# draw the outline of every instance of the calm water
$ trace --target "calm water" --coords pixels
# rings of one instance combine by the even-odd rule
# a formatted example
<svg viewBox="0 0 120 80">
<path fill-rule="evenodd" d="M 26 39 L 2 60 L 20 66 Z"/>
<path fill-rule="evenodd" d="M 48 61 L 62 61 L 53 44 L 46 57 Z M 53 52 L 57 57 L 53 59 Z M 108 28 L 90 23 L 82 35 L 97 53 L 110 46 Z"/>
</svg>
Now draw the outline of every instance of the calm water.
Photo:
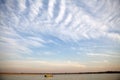
<svg viewBox="0 0 120 80">
<path fill-rule="evenodd" d="M 50 78 L 46 78 L 42 75 L 2 75 L 0 76 L 0 80 L 120 80 L 120 74 L 73 74 L 71 75 L 54 75 L 54 77 Z"/>
</svg>

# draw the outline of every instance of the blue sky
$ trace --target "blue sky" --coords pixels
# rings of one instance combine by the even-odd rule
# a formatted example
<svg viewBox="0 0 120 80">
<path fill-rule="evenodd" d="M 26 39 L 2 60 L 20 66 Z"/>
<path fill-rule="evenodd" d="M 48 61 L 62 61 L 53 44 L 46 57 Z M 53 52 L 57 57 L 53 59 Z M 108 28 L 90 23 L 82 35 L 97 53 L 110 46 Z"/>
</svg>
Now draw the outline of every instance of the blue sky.
<svg viewBox="0 0 120 80">
<path fill-rule="evenodd" d="M 120 57 L 120 5 L 119 7 L 120 1 L 118 0 L 91 0 L 93 1 L 85 0 L 0 0 L 0 63 L 0 67 L 1 71 L 30 72 L 69 72 L 90 71 L 113 70 L 120 70 L 120 65 L 119 63 Z"/>
</svg>

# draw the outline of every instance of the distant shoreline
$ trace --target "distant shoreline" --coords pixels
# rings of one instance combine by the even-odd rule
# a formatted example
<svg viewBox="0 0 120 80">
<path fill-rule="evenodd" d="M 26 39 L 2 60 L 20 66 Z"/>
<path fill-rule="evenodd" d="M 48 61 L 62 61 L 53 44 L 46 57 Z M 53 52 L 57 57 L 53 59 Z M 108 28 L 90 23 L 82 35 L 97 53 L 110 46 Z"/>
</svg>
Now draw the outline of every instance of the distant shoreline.
<svg viewBox="0 0 120 80">
<path fill-rule="evenodd" d="M 81 72 L 67 73 L 68 72 L 64 73 L 8 73 L 6 72 L 2 73 L 4 72 L 0 73 L 0 75 L 6 74 L 7 75 L 40 75 L 49 74 L 58 75 L 71 74 L 117 74 L 115 73 L 120 74 L 120 71 L 104 71 L 102 72 Z"/>
</svg>

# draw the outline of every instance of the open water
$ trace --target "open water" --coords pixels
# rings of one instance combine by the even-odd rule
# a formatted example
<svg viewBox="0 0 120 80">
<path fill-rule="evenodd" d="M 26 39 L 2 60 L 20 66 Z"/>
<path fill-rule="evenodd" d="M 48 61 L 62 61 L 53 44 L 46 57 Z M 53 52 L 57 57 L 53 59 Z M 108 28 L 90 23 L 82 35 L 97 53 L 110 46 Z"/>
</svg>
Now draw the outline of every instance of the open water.
<svg viewBox="0 0 120 80">
<path fill-rule="evenodd" d="M 66 75 L 68 74 L 62 75 L 53 75 L 53 77 L 45 78 L 44 75 L 22 75 L 18 74 L 20 75 L 2 75 L 0 76 L 0 80 L 120 80 L 120 74 L 72 74 Z"/>
</svg>

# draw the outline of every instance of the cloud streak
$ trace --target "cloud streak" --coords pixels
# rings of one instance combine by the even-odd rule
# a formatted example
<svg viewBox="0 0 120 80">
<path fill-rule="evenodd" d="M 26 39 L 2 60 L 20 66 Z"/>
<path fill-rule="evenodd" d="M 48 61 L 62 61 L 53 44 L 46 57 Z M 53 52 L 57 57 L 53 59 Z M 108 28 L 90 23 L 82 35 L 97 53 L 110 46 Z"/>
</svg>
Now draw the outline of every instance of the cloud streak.
<svg viewBox="0 0 120 80">
<path fill-rule="evenodd" d="M 50 16 L 50 18 L 52 18 L 54 14 L 53 13 L 54 9 L 54 5 L 56 2 L 56 0 L 51 0 L 50 2 L 49 0 L 48 8 L 49 6 L 48 11 L 48 12 Z"/>
<path fill-rule="evenodd" d="M 12 20 L 13 22 L 15 17 L 18 21 L 18 25 L 15 23 L 14 25 L 16 28 L 21 30 L 21 28 L 23 28 L 22 30 L 26 30 L 22 32 L 30 31 L 30 33 L 35 32 L 39 33 L 43 32 L 43 34 L 46 34 L 46 31 L 49 31 L 49 35 L 50 34 L 57 37 L 62 40 L 69 40 L 78 41 L 82 39 L 89 39 L 93 38 L 94 39 L 102 37 L 106 37 L 115 40 L 119 39 L 117 40 L 119 41 L 120 34 L 116 32 L 115 28 L 118 28 L 118 26 L 116 26 L 116 22 L 118 22 L 119 19 L 119 15 L 118 17 L 116 16 L 120 13 L 118 12 L 120 11 L 116 9 L 117 6 L 119 10 L 118 2 L 113 3 L 117 5 L 113 5 L 110 1 L 104 5 L 105 7 L 106 8 L 100 11 L 102 12 L 95 12 L 97 11 L 101 8 L 104 8 L 100 6 L 106 2 L 101 2 L 101 5 L 99 2 L 93 2 L 93 4 L 96 4 L 98 3 L 98 6 L 96 8 L 95 5 L 92 6 L 91 3 L 85 3 L 83 0 L 79 5 L 75 2 L 77 1 L 66 1 L 62 0 L 58 1 L 54 0 L 53 1 L 49 1 L 47 5 L 48 5 L 47 10 L 43 6 L 45 5 L 42 0 L 38 1 L 29 1 L 29 6 L 24 3 L 28 1 L 24 1 L 18 2 L 20 10 L 16 9 L 14 12 L 14 8 L 12 10 L 12 8 L 15 4 L 11 1 L 9 5 L 6 1 L 5 5 L 0 7 L 5 8 L 6 5 L 7 10 L 11 13 L 10 14 L 6 16 L 11 16 L 11 19 L 9 23 L 12 28 L 13 26 Z M 8 22 L 4 21 L 5 17 L 4 19 L 5 15 L 3 14 L 1 14 L 2 18 L 2 22 L 4 22 L 3 24 L 9 25 L 8 24 Z M 59 7 L 58 11 L 58 15 L 53 12 L 56 11 L 57 8 L 54 7 Z M 92 10 L 94 7 L 96 11 L 91 12 L 93 11 Z M 6 12 L 5 12 L 1 10 L 1 13 L 8 13 Z M 49 15 L 51 18 L 50 22 L 48 17 Z M 115 27 L 114 28 L 112 31 L 111 27 Z M 46 16 L 46 17 L 41 15 L 45 14 Z M 59 5 L 56 5 L 56 3 L 59 3 Z M 109 12 L 107 15 L 106 12 L 107 11 Z M 32 31 L 28 29 L 33 29 Z M 96 15 L 97 16 L 92 16 L 92 15 Z M 44 25 L 44 28 L 41 27 Z M 82 6 L 84 3 L 84 7 Z M 91 11 L 87 11 L 87 10 L 91 10 Z M 105 14 L 104 16 L 101 15 Z M 62 22 L 62 23 L 59 22 L 63 21 Z M 54 34 L 55 32 L 56 34 L 56 35 Z M 17 11 L 19 12 L 18 14 Z M 18 11 L 23 11 L 21 12 Z M 54 15 L 54 18 L 52 18 L 53 17 Z M 111 16 L 112 15 L 114 16 Z M 100 17 L 102 18 L 99 18 Z M 44 20 L 41 20 L 42 19 Z M 31 22 L 32 21 L 34 22 Z M 44 22 L 45 21 L 47 22 Z M 52 28 L 49 28 L 50 27 Z M 113 32 L 110 32 L 111 31 Z"/>
<path fill-rule="evenodd" d="M 109 54 L 97 53 L 87 53 L 88 56 L 99 57 L 111 57 L 120 58 L 120 56 L 118 55 L 113 54 Z"/>
</svg>

